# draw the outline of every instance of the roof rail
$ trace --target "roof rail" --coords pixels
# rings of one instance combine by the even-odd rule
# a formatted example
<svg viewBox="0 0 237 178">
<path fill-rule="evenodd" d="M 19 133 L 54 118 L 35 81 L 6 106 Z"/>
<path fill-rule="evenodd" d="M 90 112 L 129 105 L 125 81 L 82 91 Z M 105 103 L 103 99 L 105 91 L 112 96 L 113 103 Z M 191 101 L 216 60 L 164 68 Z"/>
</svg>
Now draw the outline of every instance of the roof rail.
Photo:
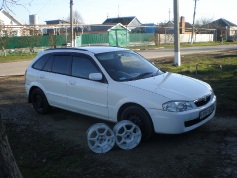
<svg viewBox="0 0 237 178">
<path fill-rule="evenodd" d="M 45 49 L 45 51 L 54 50 L 59 50 L 57 49 L 64 50 L 77 50 L 84 51 L 88 51 L 88 50 L 80 48 L 70 47 L 66 48 L 51 48 Z"/>
</svg>

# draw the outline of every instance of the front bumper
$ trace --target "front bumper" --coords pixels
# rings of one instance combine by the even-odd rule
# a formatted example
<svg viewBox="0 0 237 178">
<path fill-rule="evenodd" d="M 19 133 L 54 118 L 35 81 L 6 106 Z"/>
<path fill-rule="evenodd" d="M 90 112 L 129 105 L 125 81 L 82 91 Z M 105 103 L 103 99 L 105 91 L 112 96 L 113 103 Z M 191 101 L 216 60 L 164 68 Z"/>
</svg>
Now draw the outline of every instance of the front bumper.
<svg viewBox="0 0 237 178">
<path fill-rule="evenodd" d="M 152 109 L 148 109 L 154 125 L 154 129 L 156 133 L 173 134 L 178 134 L 186 132 L 194 129 L 202 125 L 210 120 L 214 117 L 216 110 L 216 97 L 214 96 L 210 102 L 204 106 L 195 108 L 194 109 L 183 112 L 169 112 L 161 110 Z M 200 119 L 200 113 L 213 105 L 214 109 L 211 113 L 204 117 Z"/>
</svg>

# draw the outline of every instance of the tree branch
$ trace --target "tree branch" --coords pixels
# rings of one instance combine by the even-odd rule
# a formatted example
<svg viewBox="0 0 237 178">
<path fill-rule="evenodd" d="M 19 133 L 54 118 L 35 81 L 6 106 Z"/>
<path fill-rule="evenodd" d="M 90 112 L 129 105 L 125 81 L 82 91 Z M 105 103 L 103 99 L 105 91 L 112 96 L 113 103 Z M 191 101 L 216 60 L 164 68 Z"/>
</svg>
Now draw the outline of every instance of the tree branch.
<svg viewBox="0 0 237 178">
<path fill-rule="evenodd" d="M 3 0 L 2 3 L 0 10 L 1 9 L 5 9 L 9 11 L 14 14 L 14 13 L 9 6 L 10 5 L 18 6 L 22 6 L 24 8 L 29 12 L 29 11 L 26 7 L 26 6 L 21 3 L 21 0 Z M 31 0 L 27 3 L 25 4 L 27 5 L 31 5 L 31 3 L 35 0 Z"/>
</svg>

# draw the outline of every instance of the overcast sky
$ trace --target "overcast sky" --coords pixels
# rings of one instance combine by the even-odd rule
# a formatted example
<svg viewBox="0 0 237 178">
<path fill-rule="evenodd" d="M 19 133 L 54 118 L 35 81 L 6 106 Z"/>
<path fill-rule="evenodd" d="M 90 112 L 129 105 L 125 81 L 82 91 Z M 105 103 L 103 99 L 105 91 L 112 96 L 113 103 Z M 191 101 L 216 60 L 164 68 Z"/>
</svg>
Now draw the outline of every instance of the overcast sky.
<svg viewBox="0 0 237 178">
<path fill-rule="evenodd" d="M 73 0 L 74 5 L 73 8 L 79 12 L 83 18 L 86 24 L 100 24 L 108 17 L 136 16 L 141 23 L 155 23 L 166 22 L 173 19 L 173 0 Z M 19 0 L 24 6 L 9 6 L 14 13 L 10 12 L 19 21 L 24 24 L 29 24 L 29 15 L 36 14 L 38 15 L 40 25 L 41 24 L 45 24 L 46 20 L 65 19 L 69 16 L 70 8 L 70 0 Z M 237 18 L 236 14 L 237 0 L 227 0 L 223 1 L 219 0 L 198 0 L 197 3 L 196 15 L 196 19 L 204 18 L 216 20 L 220 18 L 225 18 L 233 23 L 237 24 Z M 194 6 L 194 0 L 179 0 L 179 15 L 185 17 L 186 21 L 192 23 L 193 18 Z"/>
</svg>

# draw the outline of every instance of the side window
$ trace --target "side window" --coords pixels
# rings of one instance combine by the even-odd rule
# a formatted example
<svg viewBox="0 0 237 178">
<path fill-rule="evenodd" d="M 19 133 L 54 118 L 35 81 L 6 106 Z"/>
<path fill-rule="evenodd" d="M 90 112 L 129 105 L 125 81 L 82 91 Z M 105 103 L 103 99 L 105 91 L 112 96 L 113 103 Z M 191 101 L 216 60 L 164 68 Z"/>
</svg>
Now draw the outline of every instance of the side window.
<svg viewBox="0 0 237 178">
<path fill-rule="evenodd" d="M 49 56 L 51 57 L 48 59 L 46 64 L 44 65 L 43 70 L 49 72 L 51 72 L 52 64 L 53 60 L 53 56 Z"/>
<path fill-rule="evenodd" d="M 89 74 L 92 73 L 96 73 L 100 72 L 99 70 L 89 57 L 84 56 L 78 57 L 80 56 L 74 56 L 72 62 L 72 76 L 88 79 L 89 79 Z"/>
<path fill-rule="evenodd" d="M 56 73 L 63 74 L 67 75 L 69 72 L 68 73 L 69 69 L 70 58 L 71 56 L 69 55 L 55 55 L 53 61 L 52 68 L 52 72 Z"/>
<path fill-rule="evenodd" d="M 47 61 L 50 55 L 48 54 L 41 56 L 33 65 L 32 67 L 35 69 L 42 70 L 42 69 L 44 65 Z"/>
</svg>

